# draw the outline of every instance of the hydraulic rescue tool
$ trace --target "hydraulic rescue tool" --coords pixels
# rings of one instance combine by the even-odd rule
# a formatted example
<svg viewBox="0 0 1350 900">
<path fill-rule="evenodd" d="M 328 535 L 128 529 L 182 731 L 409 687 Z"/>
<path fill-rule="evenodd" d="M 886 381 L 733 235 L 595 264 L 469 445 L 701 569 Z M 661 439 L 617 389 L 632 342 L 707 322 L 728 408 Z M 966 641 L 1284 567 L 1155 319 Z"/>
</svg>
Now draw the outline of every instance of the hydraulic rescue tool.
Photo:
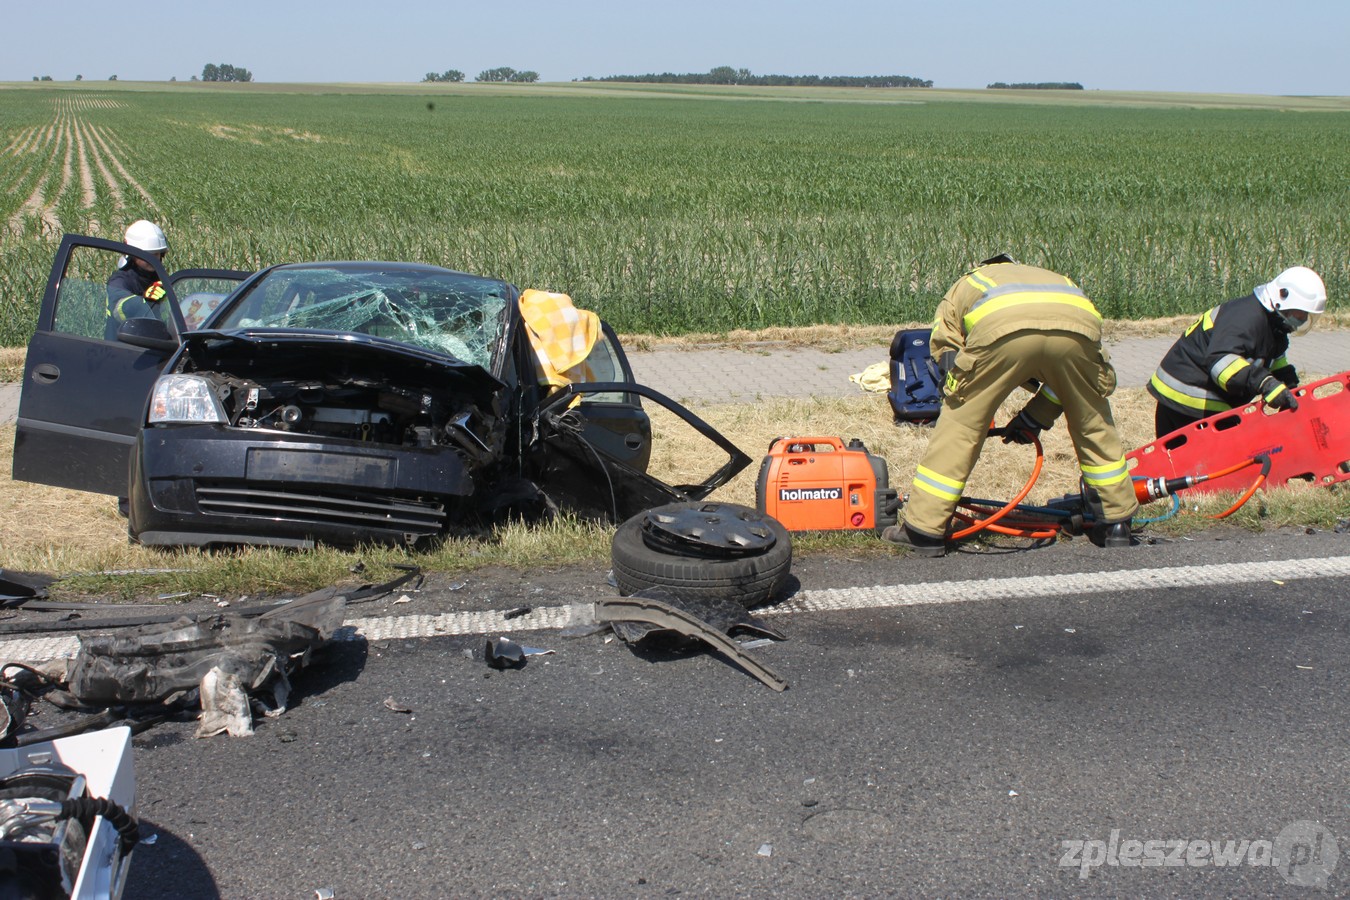
<svg viewBox="0 0 1350 900">
<path fill-rule="evenodd" d="M 1035 483 L 1043 464 L 1043 449 L 1038 439 L 1033 439 L 1036 457 L 1032 473 L 1019 494 L 1005 505 L 996 501 L 962 498 L 953 519 L 962 524 L 950 537 L 959 540 L 983 530 L 1014 536 L 1040 540 L 1054 538 L 1058 533 L 1081 534 L 1093 524 L 1092 505 L 1085 490 L 1054 499 L 1043 506 L 1022 505 L 1022 501 Z M 1267 481 L 1272 465 L 1270 453 L 1261 453 L 1209 472 L 1173 477 L 1133 477 L 1134 492 L 1141 506 L 1166 497 L 1172 497 L 1173 507 L 1169 513 L 1152 519 L 1135 519 L 1136 525 L 1168 518 L 1180 508 L 1178 492 L 1234 475 L 1252 466 L 1260 465 L 1260 472 L 1228 509 L 1209 518 L 1225 518 L 1241 507 Z M 991 429 L 991 434 L 1001 433 L 1002 429 Z"/>
</svg>

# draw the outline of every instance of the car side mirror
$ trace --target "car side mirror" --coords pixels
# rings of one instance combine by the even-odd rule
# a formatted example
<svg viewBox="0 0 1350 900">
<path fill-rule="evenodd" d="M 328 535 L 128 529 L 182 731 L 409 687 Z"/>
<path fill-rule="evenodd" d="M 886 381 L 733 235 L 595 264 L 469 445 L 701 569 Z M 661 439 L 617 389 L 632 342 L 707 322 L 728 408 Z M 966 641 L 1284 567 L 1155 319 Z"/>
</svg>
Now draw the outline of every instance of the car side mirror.
<svg viewBox="0 0 1350 900">
<path fill-rule="evenodd" d="M 166 324 L 157 318 L 138 317 L 128 319 L 118 329 L 117 336 L 119 341 L 135 346 L 158 351 L 171 352 L 177 348 L 177 342 L 171 335 Z"/>
</svg>

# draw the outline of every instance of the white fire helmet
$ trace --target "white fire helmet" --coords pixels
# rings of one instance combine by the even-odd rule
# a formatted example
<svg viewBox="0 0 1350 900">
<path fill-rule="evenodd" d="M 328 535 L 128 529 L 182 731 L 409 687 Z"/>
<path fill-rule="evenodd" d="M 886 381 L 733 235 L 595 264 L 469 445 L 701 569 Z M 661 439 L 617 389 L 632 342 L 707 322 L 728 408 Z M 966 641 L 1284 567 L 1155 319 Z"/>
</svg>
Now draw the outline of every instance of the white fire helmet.
<svg viewBox="0 0 1350 900">
<path fill-rule="evenodd" d="M 1306 266 L 1296 266 L 1284 270 L 1272 281 L 1254 288 L 1254 292 L 1263 307 L 1279 314 L 1292 334 L 1301 335 L 1310 330 L 1315 319 L 1325 311 L 1327 297 L 1323 281 L 1316 272 Z"/>
<path fill-rule="evenodd" d="M 142 250 L 152 253 L 159 253 L 167 250 L 168 246 L 164 231 L 157 225 L 147 220 L 137 220 L 127 227 L 125 234 L 124 243 Z"/>
</svg>

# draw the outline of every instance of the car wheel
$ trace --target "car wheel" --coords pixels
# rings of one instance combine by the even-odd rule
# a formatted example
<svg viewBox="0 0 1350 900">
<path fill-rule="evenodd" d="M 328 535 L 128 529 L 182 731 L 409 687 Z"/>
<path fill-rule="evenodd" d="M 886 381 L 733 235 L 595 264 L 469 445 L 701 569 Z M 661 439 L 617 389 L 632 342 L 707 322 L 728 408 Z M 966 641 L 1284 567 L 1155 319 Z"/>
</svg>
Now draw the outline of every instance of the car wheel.
<svg viewBox="0 0 1350 900">
<path fill-rule="evenodd" d="M 715 502 L 688 502 L 663 505 L 631 517 L 617 528 L 612 544 L 613 571 L 619 591 L 626 596 L 655 586 L 679 597 L 706 600 L 733 599 L 748 608 L 769 600 L 786 584 L 792 556 L 790 534 L 778 521 L 749 507 Z"/>
</svg>

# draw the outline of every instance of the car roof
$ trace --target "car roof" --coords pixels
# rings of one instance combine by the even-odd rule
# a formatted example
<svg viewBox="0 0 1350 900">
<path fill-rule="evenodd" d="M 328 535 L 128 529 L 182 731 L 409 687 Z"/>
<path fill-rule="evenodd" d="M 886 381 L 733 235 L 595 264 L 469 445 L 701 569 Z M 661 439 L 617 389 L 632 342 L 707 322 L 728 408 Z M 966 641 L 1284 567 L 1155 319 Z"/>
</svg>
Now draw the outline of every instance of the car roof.
<svg viewBox="0 0 1350 900">
<path fill-rule="evenodd" d="M 503 279 L 455 270 L 431 264 L 401 261 L 370 261 L 332 260 L 283 263 L 268 267 L 264 272 L 280 270 L 315 269 L 335 269 L 339 271 L 370 271 L 449 274 L 509 284 Z"/>
</svg>

